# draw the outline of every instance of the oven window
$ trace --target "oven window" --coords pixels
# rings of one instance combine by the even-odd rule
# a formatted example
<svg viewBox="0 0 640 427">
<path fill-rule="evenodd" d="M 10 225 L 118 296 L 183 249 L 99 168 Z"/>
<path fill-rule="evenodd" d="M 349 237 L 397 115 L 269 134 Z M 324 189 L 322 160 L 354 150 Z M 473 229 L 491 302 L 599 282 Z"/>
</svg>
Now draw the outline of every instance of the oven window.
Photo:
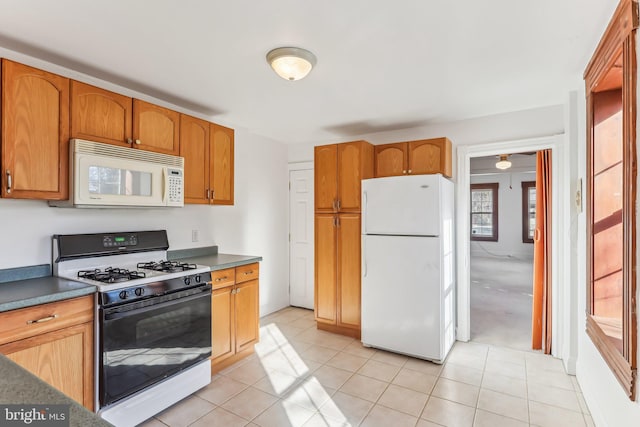
<svg viewBox="0 0 640 427">
<path fill-rule="evenodd" d="M 102 363 L 100 374 L 100 394 L 101 406 L 107 405 L 153 384 L 200 361 L 208 358 L 211 354 L 211 314 L 210 293 L 204 293 L 194 298 L 189 296 L 184 303 L 179 299 L 140 309 L 135 309 L 128 312 L 101 310 Z"/>
<path fill-rule="evenodd" d="M 110 195 L 143 196 L 151 196 L 151 187 L 152 175 L 150 172 L 146 172 L 102 166 L 89 166 L 89 193 L 93 194 Z"/>
</svg>

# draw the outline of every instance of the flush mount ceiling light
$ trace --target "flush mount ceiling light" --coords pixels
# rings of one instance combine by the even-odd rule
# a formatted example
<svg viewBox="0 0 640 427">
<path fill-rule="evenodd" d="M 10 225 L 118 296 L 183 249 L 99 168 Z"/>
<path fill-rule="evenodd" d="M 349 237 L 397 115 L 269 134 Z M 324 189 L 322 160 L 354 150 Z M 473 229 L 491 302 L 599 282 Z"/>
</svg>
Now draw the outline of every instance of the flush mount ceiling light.
<svg viewBox="0 0 640 427">
<path fill-rule="evenodd" d="M 512 164 L 508 159 L 507 161 L 508 155 L 500 155 L 500 159 L 495 165 L 496 168 L 503 170 L 510 168 Z"/>
<path fill-rule="evenodd" d="M 314 54 L 307 50 L 295 47 L 281 47 L 269 51 L 266 56 L 267 61 L 276 73 L 281 77 L 287 80 L 293 81 L 302 79 L 308 74 L 316 63 L 316 58 Z"/>
</svg>

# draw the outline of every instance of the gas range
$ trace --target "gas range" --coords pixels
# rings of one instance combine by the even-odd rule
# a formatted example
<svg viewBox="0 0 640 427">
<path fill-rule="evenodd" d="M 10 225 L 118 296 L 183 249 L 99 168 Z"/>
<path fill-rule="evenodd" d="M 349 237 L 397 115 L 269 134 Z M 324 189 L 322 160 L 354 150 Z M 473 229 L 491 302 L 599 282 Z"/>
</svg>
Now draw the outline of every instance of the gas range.
<svg viewBox="0 0 640 427">
<path fill-rule="evenodd" d="M 97 286 L 98 291 L 95 318 L 95 382 L 96 408 L 101 417 L 120 427 L 134 426 L 210 383 L 211 329 L 211 274 L 208 266 L 167 261 L 168 238 L 165 230 L 151 231 L 63 235 L 53 235 L 53 275 Z"/>
</svg>

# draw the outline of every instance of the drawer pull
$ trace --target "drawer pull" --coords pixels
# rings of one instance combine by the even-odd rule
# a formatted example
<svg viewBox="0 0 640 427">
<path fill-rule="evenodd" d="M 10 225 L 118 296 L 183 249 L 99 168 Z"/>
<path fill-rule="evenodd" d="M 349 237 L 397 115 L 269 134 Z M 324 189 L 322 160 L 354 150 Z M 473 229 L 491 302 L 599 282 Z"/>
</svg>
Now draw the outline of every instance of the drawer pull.
<svg viewBox="0 0 640 427">
<path fill-rule="evenodd" d="M 215 280 L 216 282 L 220 282 L 227 279 L 229 277 L 225 276 L 224 277 L 216 278 Z"/>
<path fill-rule="evenodd" d="M 50 321 L 55 319 L 59 316 L 56 314 L 49 316 L 40 319 L 34 320 L 30 320 L 26 322 L 27 324 L 42 323 Z"/>
<path fill-rule="evenodd" d="M 253 273 L 252 269 L 251 271 L 248 271 L 243 274 L 247 275 L 253 274 Z"/>
</svg>

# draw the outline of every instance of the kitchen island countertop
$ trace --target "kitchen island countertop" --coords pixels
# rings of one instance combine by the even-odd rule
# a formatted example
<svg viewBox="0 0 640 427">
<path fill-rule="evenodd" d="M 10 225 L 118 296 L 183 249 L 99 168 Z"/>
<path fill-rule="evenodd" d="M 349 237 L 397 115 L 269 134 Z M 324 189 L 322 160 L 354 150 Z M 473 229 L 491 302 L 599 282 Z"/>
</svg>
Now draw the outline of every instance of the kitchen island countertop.
<svg viewBox="0 0 640 427">
<path fill-rule="evenodd" d="M 69 405 L 69 426 L 74 427 L 88 426 L 105 427 L 113 426 L 62 393 L 19 366 L 5 356 L 0 353 L 0 405 L 13 404 L 20 404 L 26 408 L 30 405 Z M 0 417 L 0 426 L 4 418 L 3 413 Z"/>
</svg>

